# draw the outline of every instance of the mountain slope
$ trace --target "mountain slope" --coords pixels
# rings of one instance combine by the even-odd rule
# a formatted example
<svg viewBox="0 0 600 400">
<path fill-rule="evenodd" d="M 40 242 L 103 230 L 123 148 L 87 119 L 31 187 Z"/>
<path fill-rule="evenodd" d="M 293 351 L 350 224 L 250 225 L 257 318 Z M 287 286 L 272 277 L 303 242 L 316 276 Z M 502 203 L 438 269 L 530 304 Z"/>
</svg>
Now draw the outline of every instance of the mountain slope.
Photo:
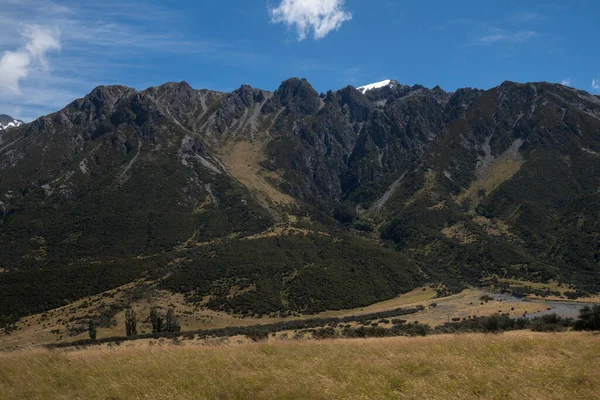
<svg viewBox="0 0 600 400">
<path fill-rule="evenodd" d="M 18 142 L 3 151 L 1 169 L 14 172 L 0 176 L 0 185 L 4 191 L 2 235 L 8 240 L 3 240 L 2 253 L 8 255 L 3 261 L 45 258 L 54 259 L 135 255 L 171 249 L 197 233 L 199 239 L 205 240 L 228 235 L 232 230 L 251 233 L 259 232 L 271 224 L 270 217 L 253 200 L 246 190 L 235 183 L 207 151 L 205 145 L 174 120 L 148 96 L 123 87 L 103 87 L 95 90 L 87 97 L 74 102 L 61 111 L 10 133 Z M 38 244 L 46 255 L 42 256 L 30 253 Z"/>
<path fill-rule="evenodd" d="M 493 278 L 554 279 L 575 285 L 583 293 L 600 289 L 599 205 L 600 199 L 600 98 L 556 84 L 507 82 L 488 91 L 461 89 L 449 94 L 438 87 L 406 86 L 394 81 L 357 90 L 351 86 L 319 95 L 305 79 L 287 79 L 274 93 L 245 86 L 229 93 L 193 89 L 186 83 L 170 83 L 143 91 L 118 86 L 100 87 L 56 113 L 0 133 L 0 286 L 4 287 L 2 318 L 19 316 L 130 282 L 135 277 L 144 277 L 160 287 L 185 293 L 191 301 L 225 310 L 251 314 L 319 311 L 330 308 L 364 306 L 426 283 L 445 283 L 451 290 Z M 53 290 L 23 302 L 23 295 L 50 279 Z"/>
</svg>

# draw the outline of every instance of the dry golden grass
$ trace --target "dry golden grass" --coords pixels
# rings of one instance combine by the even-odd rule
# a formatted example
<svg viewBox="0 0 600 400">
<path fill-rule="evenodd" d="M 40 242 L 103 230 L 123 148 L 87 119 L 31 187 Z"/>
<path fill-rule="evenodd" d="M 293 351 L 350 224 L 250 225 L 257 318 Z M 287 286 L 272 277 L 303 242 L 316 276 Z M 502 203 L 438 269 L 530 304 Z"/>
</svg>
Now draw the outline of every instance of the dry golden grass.
<svg viewBox="0 0 600 400">
<path fill-rule="evenodd" d="M 504 283 L 508 283 L 513 286 L 528 287 L 526 286 L 536 289 L 545 290 L 558 291 L 562 293 L 570 290 L 572 291 L 576 289 L 569 285 L 562 285 L 555 281 L 543 282 L 537 282 L 521 280 L 505 278 L 498 278 L 498 282 Z"/>
<path fill-rule="evenodd" d="M 277 237 L 297 235 L 300 236 L 306 236 L 310 234 L 325 236 L 330 237 L 330 233 L 308 229 L 299 228 L 292 226 L 288 223 L 284 223 L 282 224 L 277 224 L 265 231 L 257 234 L 244 237 L 242 240 L 255 240 L 263 238 Z M 287 217 L 292 217 L 296 218 L 297 217 L 292 215 Z"/>
<path fill-rule="evenodd" d="M 481 216 L 476 216 L 471 220 L 480 226 L 485 229 L 486 233 L 493 236 L 513 236 L 507 224 L 501 220 L 497 219 L 489 219 L 485 217 Z"/>
<path fill-rule="evenodd" d="M 406 208 L 407 207 L 424 198 L 427 196 L 432 197 L 432 192 L 435 186 L 436 179 L 438 174 L 433 170 L 428 170 L 425 175 L 425 179 L 424 186 L 417 191 L 405 204 Z"/>
<path fill-rule="evenodd" d="M 94 313 L 97 308 L 110 305 L 123 299 L 126 291 L 132 289 L 137 283 L 133 282 L 97 295 L 86 297 L 62 307 L 57 308 L 44 313 L 35 314 L 23 318 L 15 324 L 18 330 L 9 335 L 7 335 L 0 331 L 0 348 L 5 347 L 35 345 L 43 343 L 52 343 L 71 340 L 81 339 L 85 335 L 79 335 L 79 337 L 69 337 L 68 331 L 67 327 L 71 319 L 85 318 L 87 314 Z"/>
<path fill-rule="evenodd" d="M 229 149 L 224 152 L 221 156 L 222 161 L 231 175 L 250 190 L 262 204 L 268 207 L 272 203 L 279 205 L 285 205 L 294 204 L 295 200 L 290 196 L 282 192 L 270 183 L 269 180 L 275 181 L 279 181 L 280 177 L 275 173 L 264 169 L 259 163 L 265 159 L 264 148 L 264 144 L 257 140 L 253 142 L 237 142 Z"/>
<path fill-rule="evenodd" d="M 288 341 L 222 346 L 184 346 L 120 347 L 109 349 L 89 349 L 73 351 L 37 349 L 0 353 L 0 397 L 10 399 L 338 399 L 600 399 L 600 336 L 585 333 L 541 334 L 526 332 L 513 332 L 502 335 L 480 334 L 434 336 L 422 338 L 402 338 L 318 341 Z"/>
<path fill-rule="evenodd" d="M 151 325 L 147 320 L 152 304 L 165 308 L 174 307 L 178 313 L 183 332 L 204 329 L 216 329 L 237 326 L 244 326 L 277 323 L 285 320 L 308 319 L 318 317 L 337 317 L 369 313 L 390 310 L 401 307 L 421 304 L 434 298 L 436 294 L 432 288 L 419 288 L 395 298 L 366 307 L 346 310 L 329 311 L 314 315 L 306 315 L 283 318 L 239 318 L 227 313 L 206 309 L 201 309 L 186 301 L 184 295 L 162 291 L 157 291 L 153 297 L 139 300 L 131 304 L 140 319 L 138 323 L 138 333 L 151 333 Z M 87 331 L 75 336 L 69 336 L 63 322 L 75 317 L 79 318 L 83 317 L 101 304 L 109 304 L 117 301 L 123 297 L 123 292 L 134 285 L 129 284 L 107 292 L 111 297 L 100 295 L 88 297 L 77 301 L 66 306 L 55 309 L 43 314 L 32 315 L 24 318 L 16 324 L 18 329 L 9 335 L 4 334 L 0 330 L 0 348 L 34 345 L 88 339 Z M 125 312 L 122 311 L 115 315 L 116 325 L 109 328 L 98 327 L 98 339 L 125 335 L 124 327 Z M 81 309 L 83 303 L 89 303 L 89 307 Z"/>
<path fill-rule="evenodd" d="M 410 322 L 416 321 L 434 326 L 440 325 L 452 318 L 463 318 L 469 316 L 486 316 L 498 313 L 507 313 L 512 316 L 520 316 L 526 313 L 533 313 L 547 309 L 545 303 L 496 301 L 482 302 L 478 299 L 487 292 L 475 289 L 468 289 L 458 294 L 436 299 L 436 290 L 430 287 L 416 289 L 400 296 L 365 307 L 343 310 L 327 311 L 314 315 L 291 316 L 284 318 L 271 317 L 255 318 L 240 318 L 224 312 L 198 308 L 195 304 L 188 303 L 183 295 L 159 290 L 152 298 L 139 300 L 131 304 L 140 319 L 138 323 L 138 333 L 151 333 L 151 327 L 148 318 L 151 306 L 155 304 L 164 308 L 174 307 L 178 313 L 183 332 L 187 331 L 267 324 L 300 319 L 339 317 L 367 314 L 421 305 L 426 306 L 426 310 L 403 317 Z M 0 348 L 5 348 L 81 340 L 88 338 L 87 330 L 76 336 L 69 336 L 66 328 L 63 323 L 73 317 L 81 317 L 101 303 L 109 304 L 121 298 L 124 291 L 132 285 L 127 285 L 106 293 L 114 294 L 113 298 L 99 295 L 86 298 L 64 307 L 49 311 L 44 318 L 41 314 L 25 317 L 15 325 L 19 328 L 9 335 L 0 333 Z M 116 325 L 109 328 L 102 327 L 98 328 L 98 339 L 123 336 L 125 332 L 124 323 L 125 317 L 123 311 L 115 315 Z M 87 308 L 79 308 L 85 302 L 91 305 Z M 438 307 L 432 308 L 427 306 L 435 302 Z"/>
<path fill-rule="evenodd" d="M 554 291 L 560 293 L 560 296 L 553 295 L 544 297 L 537 295 L 529 295 L 525 298 L 536 300 L 570 302 L 585 303 L 600 303 L 600 294 L 592 295 L 588 297 L 582 297 L 574 299 L 570 299 L 566 296 L 566 292 L 575 291 L 576 289 L 574 286 L 566 284 L 560 284 L 556 281 L 542 282 L 536 282 L 513 279 L 502 278 L 498 278 L 498 282 L 507 283 L 513 288 L 523 288 L 530 287 L 534 289 Z"/>
<path fill-rule="evenodd" d="M 473 233 L 466 227 L 464 222 L 460 222 L 452 226 L 444 228 L 441 231 L 442 234 L 449 238 L 456 240 L 462 244 L 473 244 L 477 242 L 477 236 Z"/>
<path fill-rule="evenodd" d="M 594 295 L 587 297 L 582 297 L 575 299 L 569 299 L 562 296 L 548 296 L 544 297 L 535 295 L 530 295 L 525 298 L 534 300 L 557 301 L 563 302 L 582 303 L 588 303 L 591 305 L 600 303 L 600 295 Z"/>
<path fill-rule="evenodd" d="M 487 171 L 482 176 L 475 180 L 467 190 L 458 196 L 457 201 L 463 205 L 468 199 L 473 210 L 478 204 L 477 193 L 481 190 L 485 190 L 485 196 L 487 196 L 501 186 L 505 182 L 511 179 L 520 169 L 523 166 L 524 162 L 520 160 L 516 160 L 503 156 L 491 163 Z"/>
<path fill-rule="evenodd" d="M 520 317 L 526 314 L 530 314 L 546 310 L 548 306 L 542 302 L 515 302 L 491 300 L 486 302 L 479 299 L 489 293 L 478 289 L 467 289 L 460 293 L 446 297 L 433 300 L 437 305 L 436 307 L 428 307 L 424 310 L 415 314 L 408 315 L 401 317 L 409 322 L 413 322 L 417 321 L 435 327 L 443 324 L 454 318 L 465 318 L 469 316 L 478 316 L 476 317 L 489 316 L 495 314 L 507 314 L 512 317 Z"/>
</svg>

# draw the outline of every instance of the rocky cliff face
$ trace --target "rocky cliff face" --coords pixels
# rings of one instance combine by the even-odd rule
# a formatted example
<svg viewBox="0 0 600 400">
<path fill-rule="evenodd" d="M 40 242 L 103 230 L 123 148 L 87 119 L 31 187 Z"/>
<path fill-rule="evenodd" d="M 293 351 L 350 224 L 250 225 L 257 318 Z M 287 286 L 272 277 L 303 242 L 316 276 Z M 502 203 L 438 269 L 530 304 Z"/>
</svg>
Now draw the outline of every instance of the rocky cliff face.
<svg viewBox="0 0 600 400">
<path fill-rule="evenodd" d="M 56 113 L 0 133 L 0 264 L 7 269 L 74 260 L 144 256 L 232 238 L 238 240 L 291 224 L 300 229 L 319 229 L 333 235 L 357 235 L 373 241 L 385 242 L 411 257 L 430 280 L 476 283 L 481 277 L 503 275 L 572 282 L 589 291 L 600 287 L 599 203 L 600 199 L 600 98 L 568 87 L 543 83 L 505 83 L 490 90 L 460 89 L 453 93 L 394 82 L 362 92 L 352 87 L 320 95 L 303 79 L 289 79 L 274 92 L 243 86 L 231 93 L 192 89 L 187 83 L 170 83 L 143 91 L 118 86 L 100 87 Z"/>
</svg>

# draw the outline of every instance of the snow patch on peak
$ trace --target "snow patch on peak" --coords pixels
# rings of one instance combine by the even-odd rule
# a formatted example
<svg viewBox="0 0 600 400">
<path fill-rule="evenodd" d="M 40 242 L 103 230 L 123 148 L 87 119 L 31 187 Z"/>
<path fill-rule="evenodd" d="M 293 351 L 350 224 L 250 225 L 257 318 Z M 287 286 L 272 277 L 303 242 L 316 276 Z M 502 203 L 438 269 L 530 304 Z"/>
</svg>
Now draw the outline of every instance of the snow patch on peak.
<svg viewBox="0 0 600 400">
<path fill-rule="evenodd" d="M 392 80 L 385 80 L 383 81 L 374 83 L 363 86 L 357 88 L 357 90 L 361 91 L 363 94 L 371 90 L 388 86 L 392 87 L 394 85 L 393 84 Z"/>
<path fill-rule="evenodd" d="M 16 127 L 23 125 L 23 122 L 18 120 L 15 120 L 5 123 L 0 122 L 0 131 L 11 128 Z"/>
</svg>

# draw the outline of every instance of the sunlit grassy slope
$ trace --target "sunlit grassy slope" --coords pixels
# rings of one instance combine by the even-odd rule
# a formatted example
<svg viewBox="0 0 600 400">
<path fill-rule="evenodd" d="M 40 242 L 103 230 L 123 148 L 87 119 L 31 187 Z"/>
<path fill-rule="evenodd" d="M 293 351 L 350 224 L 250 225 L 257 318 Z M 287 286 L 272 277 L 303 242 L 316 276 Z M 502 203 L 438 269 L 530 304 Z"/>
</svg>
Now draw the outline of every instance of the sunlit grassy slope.
<svg viewBox="0 0 600 400">
<path fill-rule="evenodd" d="M 183 331 L 189 331 L 230 327 L 267 324 L 300 319 L 342 317 L 381 312 L 396 309 L 423 305 L 425 310 L 404 317 L 409 322 L 418 322 L 436 326 L 443 324 L 451 318 L 473 316 L 487 316 L 497 313 L 505 313 L 515 317 L 546 310 L 547 306 L 543 303 L 527 302 L 492 301 L 484 302 L 479 298 L 489 293 L 479 289 L 467 289 L 460 293 L 440 298 L 436 297 L 436 291 L 430 287 L 416 289 L 410 292 L 385 301 L 376 303 L 366 307 L 332 311 L 327 311 L 314 315 L 291 316 L 286 318 L 255 317 L 239 318 L 226 313 L 212 310 L 199 310 L 185 301 L 184 295 L 165 292 L 150 299 L 143 299 L 131 304 L 133 308 L 141 318 L 138 324 L 139 333 L 147 333 L 152 330 L 147 318 L 152 305 L 157 304 L 165 308 L 172 306 L 177 310 Z M 92 305 L 102 302 L 109 304 L 123 298 L 120 290 L 126 287 L 108 292 L 113 297 L 97 296 L 89 297 L 47 313 L 34 315 L 24 318 L 16 324 L 17 329 L 9 335 L 0 332 L 0 349 L 15 346 L 27 346 L 88 339 L 87 330 L 75 336 L 70 336 L 64 322 L 73 317 L 82 318 L 89 313 Z M 98 338 L 103 338 L 121 336 L 125 334 L 124 311 L 120 311 L 115 317 L 117 324 L 108 328 L 102 327 L 98 329 Z M 381 327 L 391 328 L 391 323 L 379 323 Z M 436 302 L 437 307 L 426 307 Z"/>
<path fill-rule="evenodd" d="M 421 338 L 400 338 L 318 341 L 275 341 L 253 344 L 208 346 L 197 341 L 180 346 L 166 345 L 143 346 L 134 344 L 117 347 L 64 351 L 52 351 L 37 349 L 0 353 L 0 397 L 11 399 L 257 399 L 333 399 L 337 398 L 370 399 L 600 399 L 600 336 L 584 333 L 544 334 L 526 332 L 513 332 L 501 335 L 481 334 L 433 336 Z"/>
</svg>

